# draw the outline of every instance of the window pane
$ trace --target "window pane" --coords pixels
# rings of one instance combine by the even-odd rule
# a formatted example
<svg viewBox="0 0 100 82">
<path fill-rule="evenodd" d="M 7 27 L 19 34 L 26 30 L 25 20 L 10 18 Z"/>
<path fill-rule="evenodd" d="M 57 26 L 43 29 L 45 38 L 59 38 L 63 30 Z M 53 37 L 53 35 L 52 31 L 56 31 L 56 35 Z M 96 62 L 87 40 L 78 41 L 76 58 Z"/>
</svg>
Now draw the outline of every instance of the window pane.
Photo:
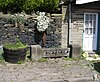
<svg viewBox="0 0 100 82">
<path fill-rule="evenodd" d="M 97 27 L 96 26 L 96 21 L 93 21 L 93 28 Z"/>
<path fill-rule="evenodd" d="M 90 27 L 92 27 L 92 21 L 90 21 Z"/>
<path fill-rule="evenodd" d="M 92 28 L 89 28 L 89 34 L 92 34 Z"/>
<path fill-rule="evenodd" d="M 89 27 L 89 21 L 85 21 L 85 27 Z"/>
<path fill-rule="evenodd" d="M 96 20 L 96 15 L 94 13 L 93 18 L 93 20 Z"/>
<path fill-rule="evenodd" d="M 93 28 L 93 34 L 95 34 L 95 28 Z"/>
<path fill-rule="evenodd" d="M 90 20 L 92 20 L 92 14 L 90 14 Z"/>
<path fill-rule="evenodd" d="M 86 18 L 84 19 L 89 20 L 89 14 L 86 14 Z"/>
<path fill-rule="evenodd" d="M 88 34 L 88 28 L 85 28 L 85 34 Z"/>
</svg>

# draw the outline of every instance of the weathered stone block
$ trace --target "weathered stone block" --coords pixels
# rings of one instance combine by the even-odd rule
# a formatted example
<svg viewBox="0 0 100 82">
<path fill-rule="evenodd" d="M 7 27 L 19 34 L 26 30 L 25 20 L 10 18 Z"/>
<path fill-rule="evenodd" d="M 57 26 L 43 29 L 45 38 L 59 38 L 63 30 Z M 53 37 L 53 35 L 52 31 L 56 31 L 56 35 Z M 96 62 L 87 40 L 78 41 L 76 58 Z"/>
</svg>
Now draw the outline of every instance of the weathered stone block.
<svg viewBox="0 0 100 82">
<path fill-rule="evenodd" d="M 3 47 L 4 46 L 0 45 L 0 58 L 2 56 L 3 52 Z"/>
<path fill-rule="evenodd" d="M 55 57 L 56 53 L 56 49 L 54 48 L 47 48 L 42 50 L 44 51 L 43 57 Z"/>
<path fill-rule="evenodd" d="M 43 53 L 42 49 L 40 45 L 31 45 L 30 50 L 31 59 L 34 61 L 36 61 L 42 58 L 43 54 Z"/>
<path fill-rule="evenodd" d="M 56 49 L 57 53 L 56 55 L 57 57 L 61 57 L 65 56 L 69 57 L 69 53 L 70 49 L 66 48 L 58 48 Z"/>
<path fill-rule="evenodd" d="M 80 52 L 81 48 L 81 46 L 79 45 L 72 45 L 71 52 L 73 53 L 71 54 L 73 58 L 80 58 L 81 56 Z"/>
</svg>

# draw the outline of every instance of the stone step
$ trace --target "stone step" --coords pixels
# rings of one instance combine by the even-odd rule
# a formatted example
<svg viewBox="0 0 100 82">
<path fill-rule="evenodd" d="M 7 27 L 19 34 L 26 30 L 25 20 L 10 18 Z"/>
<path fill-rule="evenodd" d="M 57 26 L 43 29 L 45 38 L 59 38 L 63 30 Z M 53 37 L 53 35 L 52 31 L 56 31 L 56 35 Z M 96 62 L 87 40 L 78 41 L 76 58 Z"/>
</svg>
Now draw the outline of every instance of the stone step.
<svg viewBox="0 0 100 82">
<path fill-rule="evenodd" d="M 93 57 L 96 53 L 97 52 L 90 51 L 88 52 L 87 52 L 89 57 Z"/>
</svg>

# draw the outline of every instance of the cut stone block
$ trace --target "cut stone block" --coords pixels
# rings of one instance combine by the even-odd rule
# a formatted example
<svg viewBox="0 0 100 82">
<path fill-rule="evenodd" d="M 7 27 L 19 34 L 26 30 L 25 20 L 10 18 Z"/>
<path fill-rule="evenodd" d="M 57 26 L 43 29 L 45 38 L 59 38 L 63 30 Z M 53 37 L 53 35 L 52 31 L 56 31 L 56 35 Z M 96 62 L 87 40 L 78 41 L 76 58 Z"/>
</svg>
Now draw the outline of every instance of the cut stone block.
<svg viewBox="0 0 100 82">
<path fill-rule="evenodd" d="M 81 48 L 81 46 L 79 45 L 72 45 L 72 57 L 75 58 L 80 58 L 81 56 L 80 52 Z"/>
<path fill-rule="evenodd" d="M 67 57 L 65 56 L 69 57 L 69 55 L 70 49 L 68 48 L 47 48 L 43 49 L 44 52 L 43 57 Z"/>
<path fill-rule="evenodd" d="M 0 57 L 3 53 L 3 46 L 0 45 Z"/>
<path fill-rule="evenodd" d="M 30 50 L 31 59 L 34 61 L 36 61 L 42 58 L 43 54 L 43 51 L 40 45 L 31 45 Z"/>
</svg>

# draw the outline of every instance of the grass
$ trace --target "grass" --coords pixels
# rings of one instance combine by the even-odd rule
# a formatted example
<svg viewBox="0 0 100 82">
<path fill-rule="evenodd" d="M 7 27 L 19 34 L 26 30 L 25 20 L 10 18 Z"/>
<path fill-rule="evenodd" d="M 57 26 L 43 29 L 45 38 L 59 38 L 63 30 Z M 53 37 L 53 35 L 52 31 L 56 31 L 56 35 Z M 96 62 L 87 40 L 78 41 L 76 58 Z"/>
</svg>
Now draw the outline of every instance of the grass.
<svg viewBox="0 0 100 82">
<path fill-rule="evenodd" d="M 70 66 L 72 64 L 65 64 L 63 67 L 65 68 Z"/>
<path fill-rule="evenodd" d="M 79 61 L 81 59 L 77 58 L 64 58 L 64 60 L 71 61 L 75 60 L 73 61 Z"/>
<path fill-rule="evenodd" d="M 17 43 L 13 44 L 15 43 L 8 43 L 4 45 L 4 48 L 13 50 L 25 48 L 28 46 L 26 45 L 25 45 L 21 42 L 18 40 Z"/>
<path fill-rule="evenodd" d="M 48 62 L 48 59 L 46 58 L 42 58 L 37 61 L 39 62 Z"/>
<path fill-rule="evenodd" d="M 24 63 L 24 61 L 18 61 L 18 64 L 20 64 Z"/>
</svg>

